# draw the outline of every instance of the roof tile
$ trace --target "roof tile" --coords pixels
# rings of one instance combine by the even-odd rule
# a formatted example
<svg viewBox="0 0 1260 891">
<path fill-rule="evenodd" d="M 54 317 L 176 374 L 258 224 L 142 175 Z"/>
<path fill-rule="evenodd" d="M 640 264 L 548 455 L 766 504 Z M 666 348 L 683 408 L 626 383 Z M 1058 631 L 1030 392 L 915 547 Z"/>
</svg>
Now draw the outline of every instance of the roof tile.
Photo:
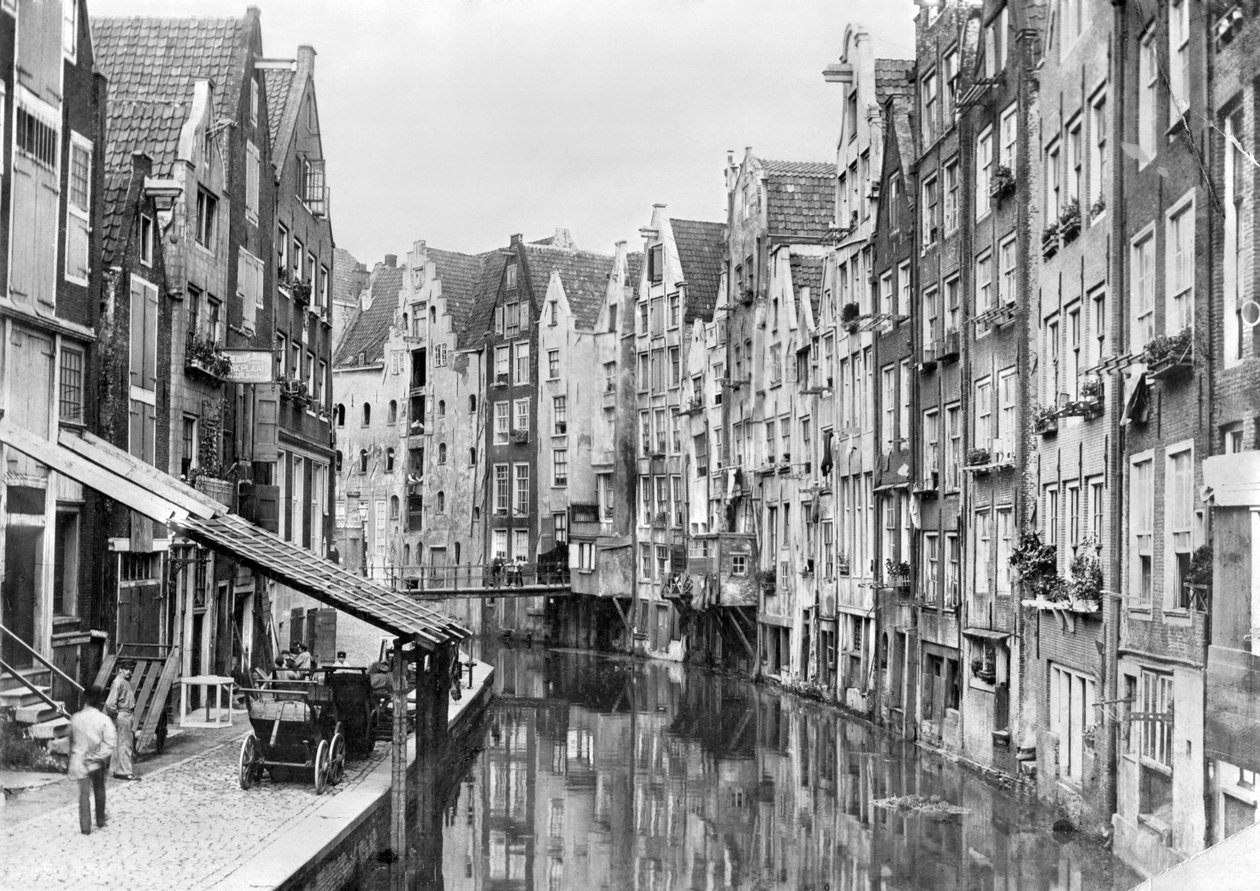
<svg viewBox="0 0 1260 891">
<path fill-rule="evenodd" d="M 687 288 L 686 295 L 685 322 L 697 319 L 707 322 L 711 321 L 717 300 L 725 246 L 726 228 L 724 223 L 671 219 L 670 224 Z"/>
</svg>

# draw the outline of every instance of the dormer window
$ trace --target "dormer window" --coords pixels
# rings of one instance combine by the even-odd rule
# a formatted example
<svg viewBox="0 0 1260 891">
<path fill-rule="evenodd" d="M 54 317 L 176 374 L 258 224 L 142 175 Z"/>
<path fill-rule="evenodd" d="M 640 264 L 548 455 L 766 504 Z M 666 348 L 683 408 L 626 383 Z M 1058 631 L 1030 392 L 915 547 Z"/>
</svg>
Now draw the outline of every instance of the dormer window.
<svg viewBox="0 0 1260 891">
<path fill-rule="evenodd" d="M 517 265 L 513 263 L 507 266 L 505 273 L 505 288 L 514 290 L 517 286 Z"/>
<path fill-rule="evenodd" d="M 652 283 L 660 283 L 663 279 L 663 245 L 657 244 L 650 247 L 648 256 L 649 264 L 649 281 Z"/>
<path fill-rule="evenodd" d="M 140 215 L 140 258 L 142 265 L 153 267 L 155 246 L 154 239 L 155 228 L 153 217 L 146 215 Z"/>
</svg>

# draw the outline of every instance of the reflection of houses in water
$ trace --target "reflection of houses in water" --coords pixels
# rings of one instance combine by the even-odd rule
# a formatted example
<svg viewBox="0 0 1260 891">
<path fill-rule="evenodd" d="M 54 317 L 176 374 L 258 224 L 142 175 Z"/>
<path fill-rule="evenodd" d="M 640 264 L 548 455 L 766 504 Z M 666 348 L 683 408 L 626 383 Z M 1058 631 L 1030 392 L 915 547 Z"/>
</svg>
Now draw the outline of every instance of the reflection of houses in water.
<svg viewBox="0 0 1260 891">
<path fill-rule="evenodd" d="M 502 696 L 492 708 L 484 752 L 448 816 L 445 855 L 447 888 L 521 889 L 613 888 L 618 889 L 926 889 L 1015 888 L 1045 891 L 1110 885 L 1106 855 L 1050 841 L 1051 815 L 995 791 L 977 777 L 816 706 L 733 680 L 694 674 L 673 678 L 656 666 L 536 650 L 501 653 L 502 681 L 517 692 Z M 876 801 L 913 794 L 963 807 L 966 813 L 934 816 L 879 807 Z"/>
</svg>

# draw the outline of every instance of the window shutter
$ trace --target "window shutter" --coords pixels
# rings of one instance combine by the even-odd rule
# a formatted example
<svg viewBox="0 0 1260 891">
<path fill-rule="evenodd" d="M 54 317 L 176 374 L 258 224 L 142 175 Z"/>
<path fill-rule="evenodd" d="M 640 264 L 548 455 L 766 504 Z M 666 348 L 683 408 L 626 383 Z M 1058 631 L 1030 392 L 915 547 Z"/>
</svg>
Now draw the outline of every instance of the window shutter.
<svg viewBox="0 0 1260 891">
<path fill-rule="evenodd" d="M 145 367 L 145 296 L 140 278 L 133 277 L 129 279 L 130 299 L 130 313 L 129 317 L 130 333 L 130 351 L 129 362 L 130 386 L 138 388 L 146 388 L 146 377 L 143 372 Z"/>
<path fill-rule="evenodd" d="M 158 290 L 156 286 L 144 281 L 141 286 L 144 293 L 144 373 L 146 389 L 157 390 L 158 361 L 157 350 L 158 314 Z"/>
<path fill-rule="evenodd" d="M 85 281 L 89 276 L 89 235 L 87 219 L 73 213 L 67 212 L 66 258 L 66 277 Z"/>
<path fill-rule="evenodd" d="M 279 393 L 276 384 L 255 385 L 254 430 L 254 444 L 253 461 L 273 462 L 278 460 L 278 440 L 277 436 Z"/>
</svg>

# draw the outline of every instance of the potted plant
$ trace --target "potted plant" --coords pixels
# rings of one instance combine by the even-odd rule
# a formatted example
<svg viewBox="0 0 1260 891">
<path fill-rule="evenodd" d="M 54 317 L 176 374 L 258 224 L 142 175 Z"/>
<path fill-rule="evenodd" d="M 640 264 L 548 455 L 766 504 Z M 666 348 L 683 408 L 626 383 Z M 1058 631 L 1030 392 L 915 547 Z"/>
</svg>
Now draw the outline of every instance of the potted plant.
<svg viewBox="0 0 1260 891">
<path fill-rule="evenodd" d="M 1054 407 L 1048 406 L 1035 405 L 1033 413 L 1033 424 L 1034 432 L 1044 436 L 1052 435 L 1057 432 L 1058 424 L 1058 412 Z"/>
<path fill-rule="evenodd" d="M 1091 221 L 1096 219 L 1104 213 L 1106 208 L 1106 203 L 1105 198 L 1100 195 L 1098 198 L 1093 201 L 1089 208 Z"/>
<path fill-rule="evenodd" d="M 294 302 L 299 305 L 306 305 L 310 303 L 311 287 L 309 283 L 300 280 L 293 283 L 291 291 Z"/>
<path fill-rule="evenodd" d="M 1192 553 L 1190 563 L 1183 582 L 1187 589 L 1187 601 L 1190 608 L 1201 611 L 1206 611 L 1213 578 L 1213 553 L 1210 545 L 1201 545 Z"/>
<path fill-rule="evenodd" d="M 1142 359 L 1148 367 L 1148 371 L 1153 378 L 1158 379 L 1192 368 L 1193 358 L 1193 339 L 1191 329 L 1187 328 L 1172 336 L 1158 335 L 1147 343 L 1142 353 Z"/>
<path fill-rule="evenodd" d="M 1048 258 L 1052 257 L 1057 251 L 1059 244 L 1059 223 L 1055 221 L 1046 226 L 1042 235 L 1042 243 L 1043 257 Z"/>
<path fill-rule="evenodd" d="M 763 591 L 767 594 L 772 594 L 775 592 L 777 579 L 775 570 L 765 569 L 759 571 L 756 576 L 758 584 Z"/>
<path fill-rule="evenodd" d="M 990 184 L 990 196 L 1000 200 L 1013 192 L 1016 186 L 1016 178 L 1011 168 L 1005 165 L 998 164 L 993 172 Z"/>
<path fill-rule="evenodd" d="M 972 448 L 967 451 L 965 462 L 967 466 L 980 466 L 987 465 L 991 459 L 991 454 L 988 449 L 980 448 Z"/>
<path fill-rule="evenodd" d="M 1081 219 L 1079 200 L 1073 199 L 1064 206 L 1059 219 L 1059 231 L 1065 244 L 1073 241 L 1080 231 Z"/>
<path fill-rule="evenodd" d="M 900 587 L 908 585 L 911 568 L 908 561 L 898 561 L 888 558 L 884 564 L 886 579 L 890 586 Z"/>
<path fill-rule="evenodd" d="M 1021 533 L 1017 546 L 1013 550 L 1009 559 L 1010 566 L 1017 575 L 1025 593 L 1034 599 L 1055 602 L 1061 601 L 1065 595 L 1063 582 L 1057 573 L 1057 548 L 1052 545 L 1044 544 L 1035 528 L 1027 526 Z"/>
<path fill-rule="evenodd" d="M 850 302 L 843 305 L 841 312 L 841 321 L 851 333 L 855 331 L 857 327 L 857 321 L 860 316 L 860 308 L 858 303 L 854 302 Z"/>
<path fill-rule="evenodd" d="M 1080 395 L 1082 400 L 1094 403 L 1100 403 L 1103 397 L 1103 382 L 1100 375 L 1087 375 L 1081 381 L 1079 389 Z"/>
<path fill-rule="evenodd" d="M 1066 586 L 1070 601 L 1075 604 L 1097 607 L 1101 604 L 1103 577 L 1099 552 L 1099 546 L 1092 536 L 1085 536 L 1076 547 L 1076 552 L 1069 564 L 1069 580 Z"/>
<path fill-rule="evenodd" d="M 219 346 L 212 338 L 199 336 L 193 332 L 189 332 L 186 353 L 186 362 L 189 367 L 199 370 L 208 375 L 224 380 L 231 373 L 232 365 L 231 359 L 223 354 Z"/>
</svg>

